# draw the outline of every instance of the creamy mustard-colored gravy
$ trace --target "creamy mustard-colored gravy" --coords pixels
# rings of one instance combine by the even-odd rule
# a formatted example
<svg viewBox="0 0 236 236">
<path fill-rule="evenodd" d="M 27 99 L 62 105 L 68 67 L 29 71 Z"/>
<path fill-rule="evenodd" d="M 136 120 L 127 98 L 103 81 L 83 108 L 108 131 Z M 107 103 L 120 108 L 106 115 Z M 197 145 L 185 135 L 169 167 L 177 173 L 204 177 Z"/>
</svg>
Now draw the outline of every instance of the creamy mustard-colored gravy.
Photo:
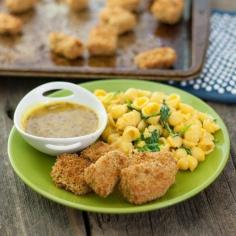
<svg viewBox="0 0 236 236">
<path fill-rule="evenodd" d="M 56 102 L 47 104 L 40 105 L 28 112 L 26 116 L 23 118 L 22 122 L 25 132 L 37 136 L 41 137 L 54 138 L 66 138 L 82 136 L 88 134 L 92 133 L 96 131 L 98 127 L 98 118 L 96 113 L 91 109 L 82 105 L 74 103 L 68 102 Z"/>
</svg>

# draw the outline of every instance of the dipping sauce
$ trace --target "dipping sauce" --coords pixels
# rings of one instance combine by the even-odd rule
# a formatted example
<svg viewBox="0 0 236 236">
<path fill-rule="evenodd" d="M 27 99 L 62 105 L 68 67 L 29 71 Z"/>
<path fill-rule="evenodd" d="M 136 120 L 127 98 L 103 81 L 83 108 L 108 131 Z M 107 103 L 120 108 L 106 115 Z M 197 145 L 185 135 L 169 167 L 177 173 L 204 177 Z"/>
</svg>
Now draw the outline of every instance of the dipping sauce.
<svg viewBox="0 0 236 236">
<path fill-rule="evenodd" d="M 54 102 L 52 103 L 45 104 L 37 107 L 28 112 L 24 119 L 22 120 L 22 124 L 25 131 L 26 132 L 35 136 L 50 138 L 68 138 L 81 136 L 86 135 L 92 133 L 96 131 L 98 127 L 98 118 L 96 113 L 91 109 L 85 106 L 76 103 L 66 102 Z"/>
</svg>

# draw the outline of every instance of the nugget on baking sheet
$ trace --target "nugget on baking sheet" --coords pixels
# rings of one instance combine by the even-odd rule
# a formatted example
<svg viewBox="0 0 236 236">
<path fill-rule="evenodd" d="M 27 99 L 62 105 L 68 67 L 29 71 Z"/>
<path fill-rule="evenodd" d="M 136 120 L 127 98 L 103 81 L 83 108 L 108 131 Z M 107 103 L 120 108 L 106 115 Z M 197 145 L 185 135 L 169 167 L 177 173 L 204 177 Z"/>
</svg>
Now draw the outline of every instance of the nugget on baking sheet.
<svg viewBox="0 0 236 236">
<path fill-rule="evenodd" d="M 171 67 L 175 63 L 177 59 L 177 55 L 174 49 L 167 47 L 160 47 L 162 48 L 157 48 L 143 52 L 142 52 L 136 56 L 134 60 L 136 65 L 140 68 L 143 69 L 162 68 L 167 68 Z"/>
<path fill-rule="evenodd" d="M 124 168 L 121 172 L 121 178 L 119 187 L 121 192 L 126 199 L 131 203 L 139 205 L 154 200 L 163 196 L 168 190 L 172 184 L 174 184 L 177 171 L 177 167 L 176 163 L 171 160 L 171 164 L 163 164 L 157 161 L 150 161 L 152 162 L 147 161 L 137 164 L 128 166 L 130 167 Z"/>
<path fill-rule="evenodd" d="M 106 154 L 110 151 L 114 150 L 114 147 L 102 141 L 97 141 L 97 142 L 93 144 L 87 148 L 82 151 L 81 154 L 84 157 L 88 159 L 93 162 L 95 162 L 102 156 Z"/>
<path fill-rule="evenodd" d="M 90 186 L 95 193 L 102 197 L 106 197 L 110 194 L 111 194 L 113 190 L 119 179 L 120 172 L 122 168 L 128 166 L 128 159 L 126 155 L 119 151 L 111 151 L 106 154 L 99 159 L 96 163 L 92 164 L 86 169 L 84 174 L 86 183 Z"/>
<path fill-rule="evenodd" d="M 179 22 L 182 16 L 184 7 L 184 0 L 156 0 L 153 4 L 151 8 L 151 11 L 156 18 L 157 19 L 162 22 L 168 24 L 175 24 Z"/>
<path fill-rule="evenodd" d="M 51 51 L 59 55 L 63 56 L 68 59 L 75 59 L 82 56 L 84 51 L 84 47 L 81 41 L 80 40 L 66 34 L 57 32 L 52 32 L 54 33 L 50 33 L 49 38 L 49 42 Z"/>
<path fill-rule="evenodd" d="M 97 26 L 90 31 L 87 47 L 90 54 L 90 55 L 99 56 L 110 56 L 115 54 L 116 53 L 117 45 L 117 32 L 114 28 L 110 26 L 100 25 L 101 26 Z"/>
<path fill-rule="evenodd" d="M 140 2 L 140 0 L 107 0 L 107 6 L 112 7 L 121 7 L 127 10 L 132 11 L 136 11 L 138 9 Z"/>
<path fill-rule="evenodd" d="M 22 27 L 23 25 L 21 20 L 17 17 L 15 17 L 9 14 L 4 13 L 0 13 L 0 34 L 4 34 L 13 35 L 20 33 L 22 31 Z"/>
<path fill-rule="evenodd" d="M 22 13 L 31 9 L 36 5 L 37 1 L 38 0 L 5 0 L 5 4 L 9 11 L 13 13 Z"/>
<path fill-rule="evenodd" d="M 74 194 L 81 195 L 85 194 L 91 191 L 91 190 L 84 180 L 84 172 L 85 168 L 89 167 L 91 163 L 90 161 L 84 158 L 79 156 L 76 154 L 63 154 L 58 156 L 56 161 L 53 167 L 51 172 L 51 176 L 53 181 L 58 187 L 63 188 L 66 190 L 73 192 Z"/>
<path fill-rule="evenodd" d="M 109 25 L 113 27 L 117 30 L 118 34 L 122 34 L 133 29 L 135 27 L 136 23 L 136 19 L 134 14 L 120 7 L 107 7 L 103 9 L 100 14 L 100 20 L 101 24 Z"/>
<path fill-rule="evenodd" d="M 66 0 L 67 3 L 72 10 L 76 11 L 80 11 L 86 9 L 88 6 L 89 1 L 87 0 Z"/>
</svg>

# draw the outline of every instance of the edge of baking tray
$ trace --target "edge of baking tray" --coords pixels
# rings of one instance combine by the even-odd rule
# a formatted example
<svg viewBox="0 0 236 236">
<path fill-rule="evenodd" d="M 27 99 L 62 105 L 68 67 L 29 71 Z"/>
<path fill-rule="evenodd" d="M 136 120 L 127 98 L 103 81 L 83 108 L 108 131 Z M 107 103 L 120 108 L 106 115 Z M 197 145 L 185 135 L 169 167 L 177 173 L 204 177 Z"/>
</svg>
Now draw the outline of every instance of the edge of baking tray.
<svg viewBox="0 0 236 236">
<path fill-rule="evenodd" d="M 132 69 L 122 68 L 116 71 L 114 68 L 95 68 L 85 67 L 81 68 L 75 67 L 69 67 L 61 66 L 56 68 L 31 68 L 27 69 L 23 68 L 14 66 L 7 66 L 0 68 L 0 76 L 14 76 L 37 77 L 46 77 L 69 78 L 74 78 L 101 79 L 120 78 L 139 79 L 162 80 L 188 80 L 197 77 L 200 73 L 204 63 L 205 54 L 207 49 L 208 43 L 209 30 L 210 8 L 209 0 L 196 0 L 192 1 L 192 11 L 192 56 L 191 67 L 187 69 L 183 70 L 161 70 L 157 69 L 153 70 L 148 70 Z"/>
</svg>

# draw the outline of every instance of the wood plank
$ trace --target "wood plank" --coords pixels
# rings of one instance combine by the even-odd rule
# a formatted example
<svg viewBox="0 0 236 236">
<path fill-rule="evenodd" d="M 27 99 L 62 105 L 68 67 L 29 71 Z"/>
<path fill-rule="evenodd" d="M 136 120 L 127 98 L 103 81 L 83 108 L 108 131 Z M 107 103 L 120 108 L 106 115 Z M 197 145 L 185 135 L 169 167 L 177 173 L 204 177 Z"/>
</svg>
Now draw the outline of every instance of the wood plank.
<svg viewBox="0 0 236 236">
<path fill-rule="evenodd" d="M 85 213 L 60 206 L 43 198 L 25 186 L 13 172 L 7 157 L 7 139 L 12 123 L 11 118 L 15 107 L 20 98 L 28 91 L 39 84 L 46 82 L 48 80 L 33 81 L 29 79 L 1 80 L 0 90 L 0 159 L 0 235 L 86 235 L 123 235 L 213 235 L 236 235 L 236 229 L 235 221 L 236 215 L 236 148 L 234 144 L 236 143 L 236 126 L 234 122 L 236 115 L 236 106 L 223 105 L 212 103 L 211 104 L 224 119 L 229 129 L 232 146 L 231 147 L 231 157 L 222 175 L 209 188 L 190 200 L 172 207 L 148 213 L 133 215 L 109 215 Z M 236 8 L 236 1 L 228 0 L 213 0 L 212 7 L 232 10 Z"/>
<path fill-rule="evenodd" d="M 212 0 L 211 3 L 212 8 L 216 8 L 224 10 L 236 10 L 236 1 L 232 0 Z"/>
<path fill-rule="evenodd" d="M 81 212 L 60 206 L 41 197 L 32 191 L 27 187 L 14 175 L 7 158 L 6 148 L 1 150 L 0 157 L 1 155 L 0 186 L 4 186 L 4 191 L 3 195 L 0 199 L 0 203 L 2 207 L 0 228 L 4 235 L 31 235 L 37 233 L 37 235 L 82 235 L 86 234 L 90 235 L 235 235 L 235 220 L 236 215 L 235 196 L 236 179 L 235 170 L 235 147 L 232 147 L 233 160 L 232 158 L 223 173 L 216 182 L 205 191 L 193 198 L 176 206 L 148 213 L 133 215 L 113 215 L 85 213 L 81 214 Z M 27 79 L 14 81 L 14 88 L 11 80 L 1 83 L 0 92 L 2 98 L 0 103 L 1 125 L 4 129 L 0 130 L 1 137 L 0 142 L 1 146 L 5 147 L 8 134 L 13 122 L 7 117 L 7 113 L 11 118 L 18 100 L 28 91 L 40 83 L 48 82 L 45 80 L 36 83 Z M 229 128 L 232 142 L 236 142 L 236 127 L 232 118 L 236 116 L 236 111 L 235 106 L 222 105 L 210 103 L 224 119 Z M 86 230 L 84 224 L 86 221 Z"/>
<path fill-rule="evenodd" d="M 145 214 L 116 216 L 99 214 L 89 214 L 89 220 L 91 227 L 91 234 L 94 235 L 232 235 L 232 236 L 236 234 L 236 193 L 235 150 L 235 146 L 232 145 L 232 154 L 225 169 L 218 179 L 208 188 L 193 198 L 187 201 L 172 207 Z M 211 103 L 210 105 L 215 108 L 218 113 L 223 117 L 226 124 L 230 129 L 231 143 L 236 143 L 236 128 L 233 117 L 236 117 L 236 107 L 234 106 Z"/>
<path fill-rule="evenodd" d="M 11 118 L 15 107 L 21 97 L 36 85 L 33 81 L 25 80 L 14 81 L 14 86 L 12 86 L 14 80 L 8 80 L 1 82 L 0 91 L 1 96 L 0 105 L 0 147 L 1 145 L 0 154 L 0 206 L 0 235 L 56 235 L 86 235 L 82 212 L 67 208 L 46 199 L 33 191 L 22 182 L 14 173 L 7 156 L 7 140 L 9 132 L 12 126 L 12 122 Z"/>
<path fill-rule="evenodd" d="M 96 214 L 90 213 L 89 218 L 91 229 L 91 235 L 172 235 L 228 235 L 235 235 L 236 231 L 236 211 L 235 188 L 234 189 L 236 178 L 235 168 L 231 159 L 230 160 L 221 177 L 207 189 L 188 201 L 181 203 L 175 206 L 148 213 L 133 215 L 124 215 L 118 216 L 112 215 Z"/>
<path fill-rule="evenodd" d="M 146 214 L 134 215 L 118 216 L 95 214 L 89 214 L 89 219 L 92 231 L 92 235 L 157 235 L 229 235 L 235 235 L 236 231 L 236 224 L 235 220 L 236 216 L 236 194 L 235 151 L 235 146 L 232 146 L 232 155 L 222 175 L 218 178 L 216 182 L 203 192 L 189 200 L 176 206 Z M 230 129 L 230 136 L 232 144 L 236 142 L 236 128 L 233 117 L 236 117 L 236 110 L 235 106 L 210 103 L 211 106 L 215 108 L 218 113 L 223 117 L 226 124 Z"/>
</svg>

